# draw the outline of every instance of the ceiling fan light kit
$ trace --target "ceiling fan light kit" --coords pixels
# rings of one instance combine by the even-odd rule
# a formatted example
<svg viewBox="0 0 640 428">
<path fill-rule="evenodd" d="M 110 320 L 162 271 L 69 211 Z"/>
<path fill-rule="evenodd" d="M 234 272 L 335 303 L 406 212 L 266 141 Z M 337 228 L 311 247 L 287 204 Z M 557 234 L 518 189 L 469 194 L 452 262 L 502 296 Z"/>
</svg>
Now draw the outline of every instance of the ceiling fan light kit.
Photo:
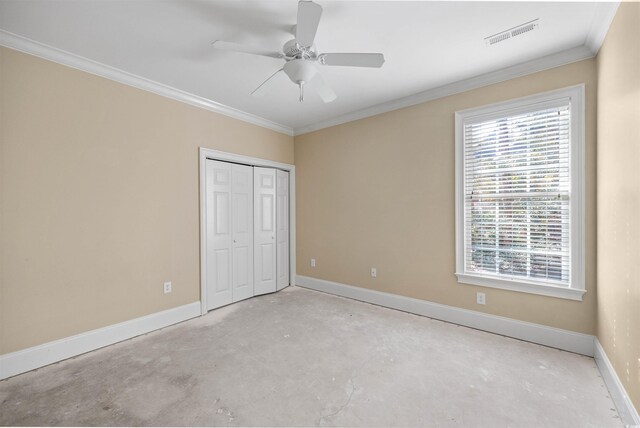
<svg viewBox="0 0 640 428">
<path fill-rule="evenodd" d="M 256 47 L 218 40 L 213 42 L 214 48 L 274 58 L 285 59 L 285 65 L 273 74 L 252 92 L 252 95 L 259 96 L 266 94 L 275 77 L 282 71 L 300 88 L 300 102 L 304 101 L 304 86 L 313 80 L 315 90 L 326 104 L 336 99 L 336 95 L 318 71 L 315 64 L 326 66 L 344 66 L 378 68 L 384 64 L 384 56 L 380 53 L 326 53 L 318 54 L 313 44 L 322 12 L 322 7 L 318 4 L 311 1 L 300 0 L 298 4 L 297 24 L 293 28 L 295 38 L 286 42 L 282 49 L 282 53 Z"/>
<path fill-rule="evenodd" d="M 304 85 L 306 82 L 310 82 L 317 73 L 317 69 L 308 60 L 300 59 L 294 59 L 285 63 L 283 70 L 291 81 L 299 85 L 300 89 L 300 96 L 299 100 L 301 103 L 304 99 Z"/>
</svg>

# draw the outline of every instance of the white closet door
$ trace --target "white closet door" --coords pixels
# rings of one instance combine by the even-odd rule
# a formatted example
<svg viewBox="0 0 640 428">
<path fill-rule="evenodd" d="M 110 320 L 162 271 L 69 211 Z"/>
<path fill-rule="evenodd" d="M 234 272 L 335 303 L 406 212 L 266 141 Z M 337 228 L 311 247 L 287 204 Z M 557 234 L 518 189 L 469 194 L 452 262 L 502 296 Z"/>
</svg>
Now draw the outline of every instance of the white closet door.
<svg viewBox="0 0 640 428">
<path fill-rule="evenodd" d="M 232 263 L 233 267 L 232 272 L 232 301 L 235 302 L 254 296 L 253 271 L 253 167 L 244 165 L 232 164 L 232 238 L 233 242 Z"/>
<path fill-rule="evenodd" d="M 276 196 L 277 200 L 276 211 L 276 220 L 277 230 L 276 234 L 277 250 L 277 290 L 281 290 L 289 285 L 289 175 L 287 171 L 276 170 Z"/>
<path fill-rule="evenodd" d="M 254 216 L 254 289 L 255 295 L 276 292 L 276 220 L 275 216 L 276 210 L 276 170 L 271 168 L 254 167 L 254 201 L 255 205 Z"/>
<path fill-rule="evenodd" d="M 206 224 L 207 242 L 206 249 L 207 289 L 207 307 L 210 310 L 228 304 L 232 302 L 231 272 L 232 243 L 231 224 L 231 164 L 217 161 L 206 160 Z"/>
</svg>

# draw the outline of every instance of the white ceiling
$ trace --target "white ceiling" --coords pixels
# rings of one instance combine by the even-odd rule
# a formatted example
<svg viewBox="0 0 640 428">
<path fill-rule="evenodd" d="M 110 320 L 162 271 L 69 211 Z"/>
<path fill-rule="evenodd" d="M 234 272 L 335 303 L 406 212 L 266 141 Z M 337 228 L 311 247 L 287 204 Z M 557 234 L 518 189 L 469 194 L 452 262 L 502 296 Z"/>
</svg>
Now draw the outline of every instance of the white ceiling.
<svg viewBox="0 0 640 428">
<path fill-rule="evenodd" d="M 250 91 L 283 65 L 283 60 L 215 50 L 209 44 L 217 39 L 261 46 L 278 51 L 292 37 L 289 31 L 296 20 L 297 4 L 296 0 L 254 1 L 230 0 L 198 1 L 0 0 L 0 29 L 248 113 L 296 130 L 333 120 L 349 113 L 571 49 L 584 46 L 593 54 L 597 51 L 610 22 L 612 4 L 592 2 L 525 2 L 317 1 L 324 9 L 315 42 L 319 52 L 383 52 L 387 61 L 381 69 L 337 67 L 318 67 L 338 96 L 334 102 L 326 104 L 310 92 L 302 105 L 298 101 L 298 88 L 282 74 L 269 95 L 253 98 Z M 534 19 L 539 19 L 540 29 L 492 46 L 485 45 L 483 38 Z"/>
</svg>

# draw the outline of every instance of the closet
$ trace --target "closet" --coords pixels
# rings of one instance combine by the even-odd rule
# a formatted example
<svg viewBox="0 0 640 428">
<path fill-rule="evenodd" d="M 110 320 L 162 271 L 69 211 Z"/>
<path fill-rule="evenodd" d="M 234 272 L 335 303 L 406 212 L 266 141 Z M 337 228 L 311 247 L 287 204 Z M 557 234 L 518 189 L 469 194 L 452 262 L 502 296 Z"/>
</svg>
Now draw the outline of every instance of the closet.
<svg viewBox="0 0 640 428">
<path fill-rule="evenodd" d="M 206 225 L 206 277 L 207 311 L 257 295 L 274 292 L 289 285 L 289 176 L 287 172 L 273 168 L 257 167 L 207 159 L 205 177 Z"/>
</svg>

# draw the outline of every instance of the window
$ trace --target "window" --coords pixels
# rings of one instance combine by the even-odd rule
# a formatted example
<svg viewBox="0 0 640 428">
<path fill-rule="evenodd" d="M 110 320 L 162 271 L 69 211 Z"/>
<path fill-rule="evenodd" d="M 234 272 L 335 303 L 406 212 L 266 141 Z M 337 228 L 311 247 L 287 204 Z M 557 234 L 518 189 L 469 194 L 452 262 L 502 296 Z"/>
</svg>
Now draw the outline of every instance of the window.
<svg viewBox="0 0 640 428">
<path fill-rule="evenodd" d="M 583 252 L 583 184 L 584 86 L 580 85 L 516 100 L 463 111 L 456 113 L 456 273 L 458 282 L 580 300 L 584 293 Z"/>
</svg>

